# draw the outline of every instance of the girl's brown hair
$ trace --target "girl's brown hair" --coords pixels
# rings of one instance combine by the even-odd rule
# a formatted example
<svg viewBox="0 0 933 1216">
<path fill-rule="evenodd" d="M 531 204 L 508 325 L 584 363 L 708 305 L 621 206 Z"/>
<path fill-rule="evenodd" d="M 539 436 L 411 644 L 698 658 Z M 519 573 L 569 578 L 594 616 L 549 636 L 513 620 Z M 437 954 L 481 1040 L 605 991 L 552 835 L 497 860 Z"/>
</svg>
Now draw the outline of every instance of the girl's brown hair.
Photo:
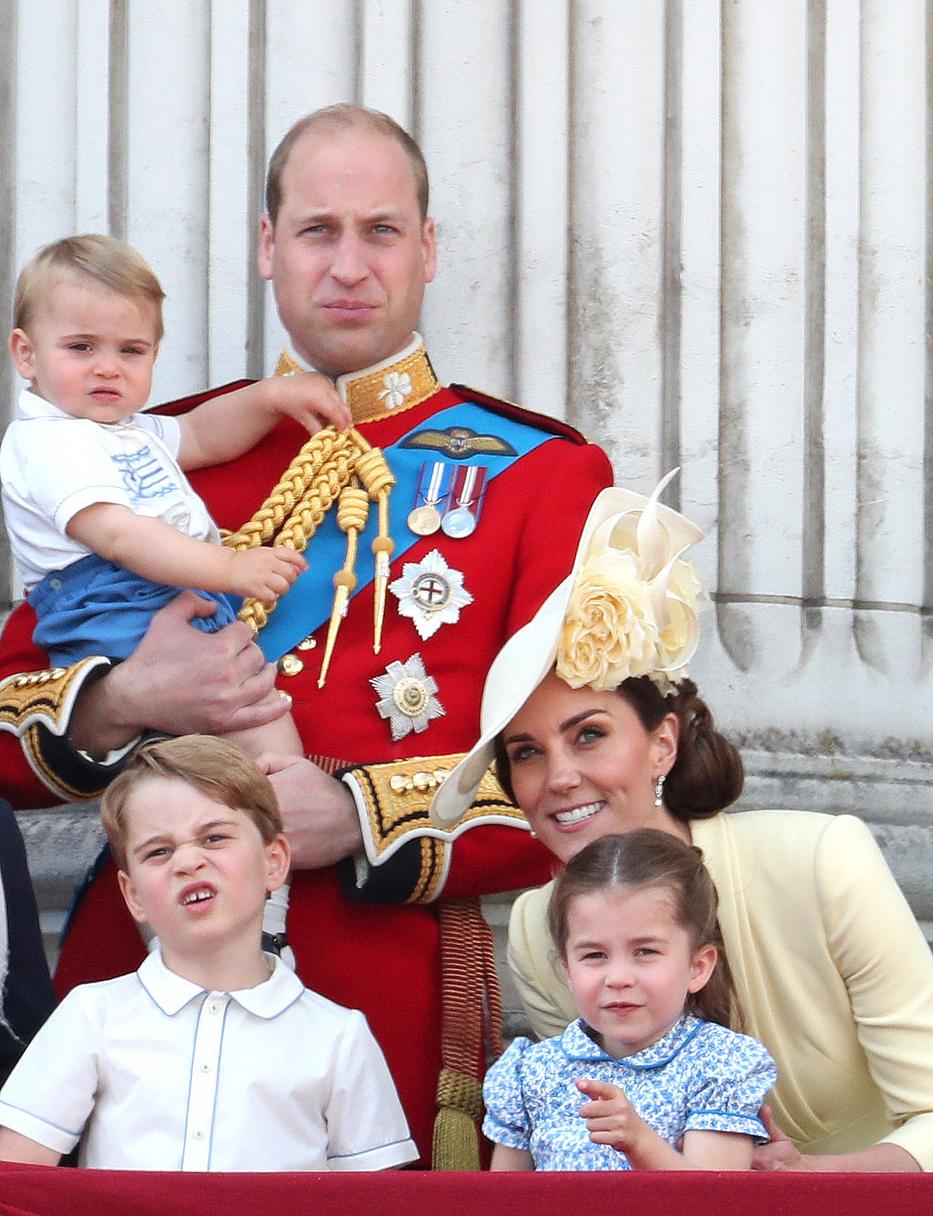
<svg viewBox="0 0 933 1216">
<path fill-rule="evenodd" d="M 717 951 L 717 962 L 704 988 L 687 996 L 684 1012 L 738 1030 L 737 1000 L 717 918 L 717 892 L 702 859 L 701 851 L 669 833 L 653 829 L 638 829 L 626 834 L 605 836 L 589 844 L 570 860 L 555 880 L 547 911 L 548 927 L 560 955 L 565 958 L 571 906 L 579 896 L 613 888 L 638 889 L 661 888 L 670 894 L 674 921 L 690 935 L 692 951 L 711 944 Z"/>
</svg>

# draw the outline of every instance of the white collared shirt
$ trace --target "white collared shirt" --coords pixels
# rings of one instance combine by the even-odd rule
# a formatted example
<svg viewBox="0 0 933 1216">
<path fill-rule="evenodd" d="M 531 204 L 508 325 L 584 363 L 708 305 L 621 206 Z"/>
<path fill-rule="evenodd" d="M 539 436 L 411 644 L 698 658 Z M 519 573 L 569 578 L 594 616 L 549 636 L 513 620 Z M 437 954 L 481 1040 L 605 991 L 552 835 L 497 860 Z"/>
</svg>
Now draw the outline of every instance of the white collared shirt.
<svg viewBox="0 0 933 1216">
<path fill-rule="evenodd" d="M 193 538 L 219 544 L 220 536 L 202 499 L 195 492 L 177 462 L 180 440 L 179 422 L 174 417 L 137 412 L 118 423 L 106 424 L 72 416 L 27 389 L 21 393 L 16 419 L 7 427 L 0 450 L 0 473 L 4 513 L 13 552 L 27 592 L 48 573 L 62 569 L 88 555 L 91 550 L 66 536 L 66 525 L 82 508 L 98 503 L 123 505 L 138 515 L 157 518 Z"/>
<path fill-rule="evenodd" d="M 253 988 L 228 993 L 208 991 L 166 969 L 158 951 L 147 958 L 136 973 L 73 989 L 39 1032 L 0 1093 L 0 1123 L 57 1152 L 68 1153 L 80 1139 L 79 1163 L 90 1168 L 219 1171 L 375 1170 L 402 1164 L 417 1157 L 388 1067 L 362 1013 L 342 1007 L 304 988 L 299 979 L 277 959 L 270 979 Z"/>
</svg>

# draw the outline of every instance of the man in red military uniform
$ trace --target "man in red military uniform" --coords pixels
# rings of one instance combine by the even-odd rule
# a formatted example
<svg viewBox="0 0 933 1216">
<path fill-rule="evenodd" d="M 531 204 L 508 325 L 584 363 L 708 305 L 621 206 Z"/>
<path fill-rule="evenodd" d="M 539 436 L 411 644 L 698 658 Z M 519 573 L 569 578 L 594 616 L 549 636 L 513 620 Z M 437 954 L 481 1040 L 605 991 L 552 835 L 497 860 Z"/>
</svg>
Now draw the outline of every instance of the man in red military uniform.
<svg viewBox="0 0 933 1216">
<path fill-rule="evenodd" d="M 273 283 L 278 309 L 295 348 L 279 369 L 307 364 L 333 377 L 366 444 L 381 448 L 395 481 L 385 519 L 367 523 L 352 570 L 353 595 L 344 614 L 333 611 L 335 573 L 344 563 L 347 541 L 332 509 L 318 525 L 306 551 L 310 568 L 279 603 L 255 644 L 245 623 L 206 636 L 185 623 L 204 603 L 186 592 L 159 614 L 136 653 L 117 667 L 102 657 L 51 672 L 30 640 L 35 617 L 24 604 L 10 618 L 0 646 L 0 760 L 9 798 L 21 807 L 96 794 L 116 771 L 121 755 L 146 728 L 180 733 L 254 724 L 282 712 L 272 680 L 287 694 L 309 759 L 268 759 L 296 861 L 287 932 L 304 982 L 340 1003 L 363 1009 L 387 1056 L 423 1157 L 428 1155 L 442 1065 L 441 1104 L 475 1113 L 476 1093 L 444 1094 L 483 1072 L 473 1019 L 482 968 L 468 948 L 475 926 L 458 899 L 543 881 L 549 865 L 517 814 L 492 790 L 454 839 L 432 827 L 426 813 L 433 789 L 476 736 L 486 667 L 506 638 L 527 620 L 570 568 L 582 522 L 596 493 L 612 479 L 607 457 L 568 426 L 460 386 L 441 387 L 414 327 L 436 260 L 434 223 L 427 216 L 427 176 L 419 149 L 389 118 L 355 107 L 335 107 L 308 117 L 290 131 L 271 160 L 259 252 L 259 272 Z M 106 865 L 87 889 L 65 941 L 57 975 L 58 988 L 135 969 L 143 950 Z M 221 527 L 237 529 L 255 512 L 308 437 L 287 420 L 245 458 L 191 477 Z M 464 937 L 442 960 L 442 921 Z M 384 597 L 380 639 L 373 644 L 377 602 Z M 382 566 L 386 533 L 392 537 L 391 567 Z M 166 409 L 189 409 L 193 398 Z"/>
</svg>

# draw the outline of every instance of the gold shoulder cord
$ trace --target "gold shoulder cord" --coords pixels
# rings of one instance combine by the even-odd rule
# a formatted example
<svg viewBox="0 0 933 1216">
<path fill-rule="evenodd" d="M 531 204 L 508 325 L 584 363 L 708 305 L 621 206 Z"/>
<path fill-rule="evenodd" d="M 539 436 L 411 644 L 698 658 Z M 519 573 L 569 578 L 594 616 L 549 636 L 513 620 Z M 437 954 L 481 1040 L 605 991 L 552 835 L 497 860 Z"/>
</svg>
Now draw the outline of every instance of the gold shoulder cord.
<svg viewBox="0 0 933 1216">
<path fill-rule="evenodd" d="M 380 652 L 390 560 L 395 545 L 388 532 L 388 496 L 396 481 L 380 449 L 372 447 L 354 427 L 343 434 L 328 426 L 308 439 L 254 517 L 236 532 L 224 537 L 223 544 L 240 551 L 262 544 L 290 547 L 302 553 L 332 505 L 337 502 L 337 522 L 347 536 L 347 552 L 343 567 L 334 576 L 335 594 L 318 687 L 325 682 L 339 628 L 347 609 L 347 601 L 357 582 L 354 570 L 358 537 L 366 525 L 370 499 L 378 505 L 378 533 L 371 546 L 375 557 L 374 653 Z M 276 604 L 250 599 L 244 603 L 238 615 L 258 633 L 266 623 Z"/>
</svg>

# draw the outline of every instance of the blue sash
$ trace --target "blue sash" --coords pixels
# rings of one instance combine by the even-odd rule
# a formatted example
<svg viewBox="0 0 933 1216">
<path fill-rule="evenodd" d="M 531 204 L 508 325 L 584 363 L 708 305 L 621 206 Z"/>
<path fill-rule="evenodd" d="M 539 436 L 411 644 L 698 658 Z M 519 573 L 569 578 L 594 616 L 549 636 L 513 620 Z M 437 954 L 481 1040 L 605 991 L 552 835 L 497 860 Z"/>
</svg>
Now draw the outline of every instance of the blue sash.
<svg viewBox="0 0 933 1216">
<path fill-rule="evenodd" d="M 442 461 L 459 467 L 465 463 L 486 468 L 486 484 L 520 458 L 555 436 L 473 403 L 463 403 L 431 416 L 383 452 L 398 483 L 390 496 L 389 529 L 396 546 L 392 560 L 396 560 L 423 538 L 410 531 L 406 519 L 414 505 L 414 492 L 422 466 L 427 462 Z M 335 508 L 323 520 L 305 554 L 310 565 L 280 601 L 256 640 L 269 661 L 275 661 L 330 618 L 333 599 L 333 574 L 343 566 L 346 550 L 346 536 L 337 525 Z M 401 443 L 421 431 L 445 429 L 452 426 L 465 427 L 479 434 L 491 433 L 509 443 L 515 455 L 472 454 L 468 462 L 447 459 L 445 453 L 425 448 L 400 447 Z M 370 545 L 377 533 L 377 513 L 373 505 L 366 528 L 360 537 L 356 567 L 357 583 L 353 596 L 373 582 L 374 562 Z"/>
</svg>

